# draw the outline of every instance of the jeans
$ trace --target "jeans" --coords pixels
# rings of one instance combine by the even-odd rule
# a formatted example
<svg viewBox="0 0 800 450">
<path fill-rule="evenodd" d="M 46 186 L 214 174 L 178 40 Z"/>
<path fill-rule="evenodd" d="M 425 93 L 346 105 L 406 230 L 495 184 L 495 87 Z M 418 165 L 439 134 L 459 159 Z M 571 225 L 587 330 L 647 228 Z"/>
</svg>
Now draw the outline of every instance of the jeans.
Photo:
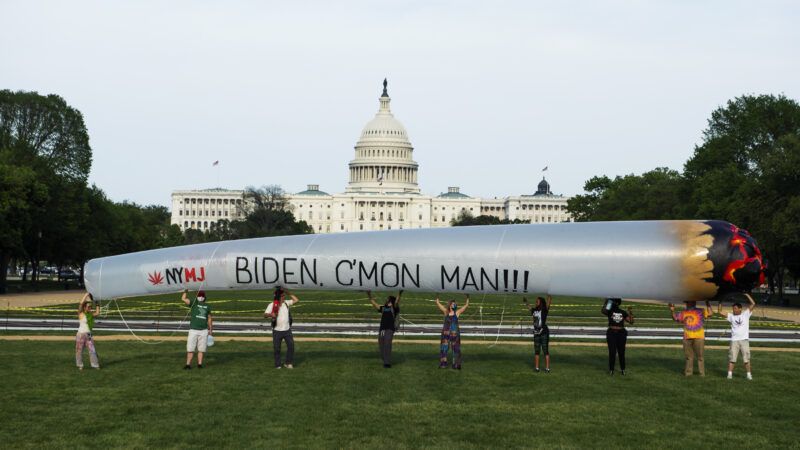
<svg viewBox="0 0 800 450">
<path fill-rule="evenodd" d="M 284 331 L 273 331 L 273 341 L 274 359 L 275 367 L 281 367 L 281 341 L 286 340 L 287 353 L 285 362 L 288 364 L 293 364 L 294 348 L 294 342 L 291 329 Z"/>
</svg>

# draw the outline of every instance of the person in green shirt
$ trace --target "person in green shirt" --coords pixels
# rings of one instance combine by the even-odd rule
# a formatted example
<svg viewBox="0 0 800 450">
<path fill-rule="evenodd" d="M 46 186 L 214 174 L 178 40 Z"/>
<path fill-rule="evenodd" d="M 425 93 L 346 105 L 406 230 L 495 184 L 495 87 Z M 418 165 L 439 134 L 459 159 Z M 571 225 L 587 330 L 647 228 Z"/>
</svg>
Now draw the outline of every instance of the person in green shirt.
<svg viewBox="0 0 800 450">
<path fill-rule="evenodd" d="M 187 342 L 186 366 L 183 368 L 187 370 L 191 369 L 191 365 L 195 350 L 197 353 L 198 368 L 202 370 L 203 366 L 204 353 L 207 351 L 208 336 L 213 334 L 213 321 L 212 310 L 210 306 L 206 304 L 206 298 L 204 290 L 199 290 L 195 301 L 191 302 L 187 296 L 189 290 L 185 289 L 182 294 L 182 300 L 184 304 L 190 307 L 190 314 L 189 330 Z"/>
</svg>

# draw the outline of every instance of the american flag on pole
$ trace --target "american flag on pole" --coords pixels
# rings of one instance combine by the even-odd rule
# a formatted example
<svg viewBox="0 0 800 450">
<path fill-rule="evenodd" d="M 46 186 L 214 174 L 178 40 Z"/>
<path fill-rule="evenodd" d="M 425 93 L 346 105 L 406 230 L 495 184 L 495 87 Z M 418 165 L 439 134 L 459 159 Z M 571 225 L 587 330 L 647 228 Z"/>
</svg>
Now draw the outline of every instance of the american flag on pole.
<svg viewBox="0 0 800 450">
<path fill-rule="evenodd" d="M 219 164 L 219 160 L 217 160 L 213 162 L 212 167 L 215 166 L 217 166 Z"/>
</svg>

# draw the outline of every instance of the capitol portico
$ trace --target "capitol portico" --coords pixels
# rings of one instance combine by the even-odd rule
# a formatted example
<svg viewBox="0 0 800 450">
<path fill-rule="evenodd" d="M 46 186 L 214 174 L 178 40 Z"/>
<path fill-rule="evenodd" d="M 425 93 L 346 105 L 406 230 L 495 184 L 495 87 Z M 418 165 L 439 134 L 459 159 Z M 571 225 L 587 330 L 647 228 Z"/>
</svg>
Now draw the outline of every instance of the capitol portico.
<svg viewBox="0 0 800 450">
<path fill-rule="evenodd" d="M 413 228 L 447 227 L 463 210 L 475 216 L 488 215 L 511 220 L 527 220 L 533 223 L 564 222 L 572 220 L 566 210 L 567 197 L 553 194 L 547 181 L 543 177 L 534 194 L 488 199 L 472 197 L 460 192 L 459 187 L 449 187 L 448 192 L 435 196 L 428 196 L 421 193 L 418 182 L 418 165 L 413 158 L 414 149 L 404 126 L 392 115 L 386 80 L 379 100 L 379 108 L 374 118 L 365 125 L 356 144 L 354 158 L 349 163 L 349 181 L 344 193 L 332 194 L 321 191 L 318 185 L 310 184 L 306 190 L 287 196 L 296 219 L 306 221 L 318 233 L 324 233 Z M 217 189 L 204 190 L 185 190 L 172 192 L 172 223 L 180 226 L 182 230 L 190 228 L 206 231 L 222 219 L 233 220 L 240 219 L 244 190 Z"/>
</svg>

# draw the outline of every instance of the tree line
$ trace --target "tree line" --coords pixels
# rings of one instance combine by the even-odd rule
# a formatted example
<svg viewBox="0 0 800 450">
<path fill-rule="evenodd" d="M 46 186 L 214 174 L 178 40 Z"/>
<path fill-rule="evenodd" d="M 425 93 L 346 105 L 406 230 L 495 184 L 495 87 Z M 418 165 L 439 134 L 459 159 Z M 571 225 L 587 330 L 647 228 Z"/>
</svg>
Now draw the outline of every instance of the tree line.
<svg viewBox="0 0 800 450">
<path fill-rule="evenodd" d="M 0 231 L 0 294 L 7 292 L 8 267 L 26 267 L 26 279 L 36 282 L 42 260 L 59 267 L 68 266 L 82 267 L 91 258 L 199 242 L 290 234 L 312 233 L 312 229 L 304 222 L 295 222 L 283 192 L 278 186 L 247 189 L 242 221 L 222 221 L 219 226 L 204 232 L 190 229 L 183 233 L 177 225 L 170 225 L 170 212 L 166 207 L 158 205 L 143 206 L 126 201 L 114 202 L 98 187 L 87 183 L 92 161 L 92 151 L 82 114 L 57 95 L 41 95 L 35 92 L 0 90 Z"/>
<path fill-rule="evenodd" d="M 640 175 L 596 176 L 585 182 L 584 193 L 568 200 L 568 210 L 576 221 L 699 219 L 717 219 L 726 220 L 751 231 L 768 261 L 768 277 L 770 290 L 782 298 L 786 274 L 796 279 L 800 274 L 800 104 L 782 95 L 746 95 L 734 99 L 712 112 L 700 143 L 681 171 L 665 168 L 656 168 Z"/>
</svg>

